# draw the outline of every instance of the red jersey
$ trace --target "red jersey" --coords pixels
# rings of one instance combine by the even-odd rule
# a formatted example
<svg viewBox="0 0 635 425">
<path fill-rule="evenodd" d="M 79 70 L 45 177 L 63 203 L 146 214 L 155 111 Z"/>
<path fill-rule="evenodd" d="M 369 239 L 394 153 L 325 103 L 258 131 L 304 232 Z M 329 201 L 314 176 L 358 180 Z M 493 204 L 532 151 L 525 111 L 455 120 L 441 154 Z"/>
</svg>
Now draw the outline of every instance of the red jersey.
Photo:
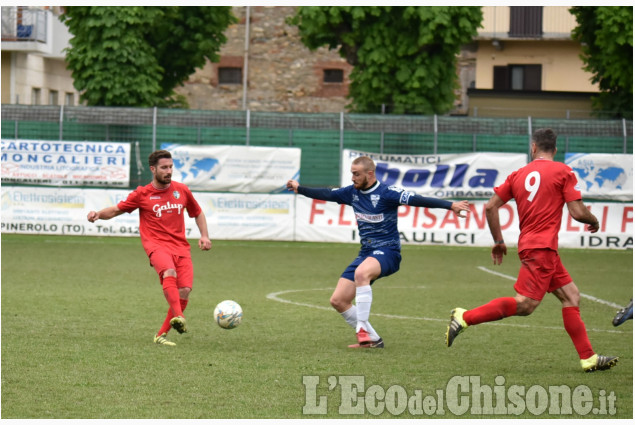
<svg viewBox="0 0 635 425">
<path fill-rule="evenodd" d="M 185 229 L 184 214 L 186 209 L 190 217 L 197 217 L 201 212 L 201 208 L 186 185 L 173 181 L 167 189 L 157 189 L 151 183 L 145 186 L 140 186 L 128 195 L 127 199 L 118 203 L 117 207 L 122 211 L 129 213 L 139 208 L 140 223 L 139 228 L 142 244 L 148 256 L 158 248 L 166 248 L 173 254 L 186 257 L 190 257 L 190 246 L 185 235 Z"/>
<path fill-rule="evenodd" d="M 558 251 L 558 234 L 561 224 L 564 203 L 582 199 L 576 176 L 570 167 L 560 162 L 541 159 L 535 159 L 527 165 L 512 173 L 508 176 L 504 183 L 494 189 L 495 193 L 506 203 L 513 197 L 516 201 L 520 226 L 520 234 L 518 244 L 518 251 L 534 248 L 548 248 Z"/>
</svg>

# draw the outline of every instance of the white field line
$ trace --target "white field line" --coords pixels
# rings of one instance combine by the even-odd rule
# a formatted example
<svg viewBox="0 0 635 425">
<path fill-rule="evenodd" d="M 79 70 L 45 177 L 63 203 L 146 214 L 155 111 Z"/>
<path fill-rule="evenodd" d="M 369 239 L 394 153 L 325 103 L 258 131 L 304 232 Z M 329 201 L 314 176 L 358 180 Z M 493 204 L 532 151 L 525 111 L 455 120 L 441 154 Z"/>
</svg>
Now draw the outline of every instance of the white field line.
<svg viewBox="0 0 635 425">
<path fill-rule="evenodd" d="M 602 304 L 609 306 L 616 309 L 621 309 L 623 306 L 617 304 L 609 301 L 603 300 L 593 296 L 584 293 L 580 293 L 580 296 L 589 300 Z M 504 278 L 509 280 L 516 281 L 516 277 L 511 276 L 494 271 L 489 269 L 485 267 L 479 266 L 478 269 L 485 272 Z"/>
<path fill-rule="evenodd" d="M 282 295 L 296 293 L 315 291 L 332 291 L 334 288 L 314 288 L 310 289 L 295 289 L 273 292 L 266 295 L 266 298 L 274 301 L 298 306 L 330 311 L 334 311 L 334 308 L 318 305 L 294 301 L 283 298 Z M 437 318 L 409 316 L 379 313 L 371 312 L 372 316 L 406 320 L 415 320 L 441 322 L 448 322 L 449 316 L 445 319 Z M 537 326 L 526 324 L 508 323 L 490 322 L 482 325 L 493 326 L 505 326 L 536 329 L 546 329 L 560 331 L 564 331 L 563 327 L 551 326 Z M 587 328 L 587 331 L 622 334 L 626 332 L 616 330 Z M 422 286 L 416 287 L 385 287 L 389 289 L 426 289 Z"/>
</svg>

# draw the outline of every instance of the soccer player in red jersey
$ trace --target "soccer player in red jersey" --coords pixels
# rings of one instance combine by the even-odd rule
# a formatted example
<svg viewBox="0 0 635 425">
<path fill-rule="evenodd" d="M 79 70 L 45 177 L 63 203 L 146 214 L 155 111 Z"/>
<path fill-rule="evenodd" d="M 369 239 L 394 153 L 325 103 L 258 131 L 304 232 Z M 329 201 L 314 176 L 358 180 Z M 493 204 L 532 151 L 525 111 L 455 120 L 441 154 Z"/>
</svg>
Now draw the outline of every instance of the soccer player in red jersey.
<svg viewBox="0 0 635 425">
<path fill-rule="evenodd" d="M 518 244 L 518 254 L 521 261 L 521 267 L 514 288 L 517 296 L 497 298 L 482 306 L 469 310 L 458 308 L 452 310 L 450 323 L 446 333 L 446 343 L 449 348 L 457 335 L 469 326 L 502 319 L 511 316 L 527 316 L 535 310 L 546 293 L 552 293 L 561 301 L 564 326 L 578 352 L 583 370 L 587 372 L 609 369 L 617 363 L 618 357 L 597 355 L 593 350 L 580 314 L 579 306 L 580 292 L 562 263 L 558 253 L 558 234 L 561 224 L 563 207 L 566 203 L 570 215 L 577 221 L 588 225 L 587 229 L 593 234 L 599 230 L 598 220 L 584 205 L 575 175 L 567 165 L 553 160 L 556 153 L 556 135 L 552 129 L 538 129 L 532 136 L 531 152 L 532 160 L 529 164 L 510 174 L 504 183 L 494 189 L 495 193 L 486 205 L 486 216 L 491 233 L 495 242 L 491 254 L 494 264 L 501 264 L 507 249 L 503 239 L 498 209 L 513 197 L 516 201 L 519 216 L 520 234 Z"/>
<path fill-rule="evenodd" d="M 149 164 L 154 180 L 146 186 L 140 186 L 128 195 L 127 199 L 114 206 L 107 207 L 99 211 L 90 211 L 87 216 L 88 222 L 94 222 L 99 219 L 108 220 L 120 215 L 125 212 L 129 213 L 139 208 L 140 225 L 139 229 L 143 247 L 158 275 L 169 307 L 164 323 L 154 338 L 154 342 L 161 345 L 174 346 L 174 342 L 167 340 L 167 334 L 171 327 L 180 333 L 187 332 L 186 321 L 183 313 L 188 303 L 193 281 L 193 269 L 189 244 L 185 236 L 184 214 L 186 210 L 189 216 L 194 218 L 201 236 L 197 244 L 201 250 L 210 250 L 212 245 L 208 234 L 206 218 L 199 205 L 186 185 L 172 180 L 173 161 L 170 152 L 163 149 L 152 153 L 149 157 Z"/>
</svg>

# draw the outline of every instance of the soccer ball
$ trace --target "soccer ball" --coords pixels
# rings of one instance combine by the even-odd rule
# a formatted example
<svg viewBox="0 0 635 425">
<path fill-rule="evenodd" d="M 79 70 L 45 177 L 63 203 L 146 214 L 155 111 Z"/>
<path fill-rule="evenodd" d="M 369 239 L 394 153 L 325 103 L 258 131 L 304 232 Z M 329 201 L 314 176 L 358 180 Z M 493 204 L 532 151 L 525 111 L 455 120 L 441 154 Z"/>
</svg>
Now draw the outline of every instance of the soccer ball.
<svg viewBox="0 0 635 425">
<path fill-rule="evenodd" d="M 242 308 L 237 302 L 230 300 L 224 300 L 215 307 L 214 314 L 215 321 L 221 328 L 228 329 L 232 329 L 236 327 L 241 323 L 243 314 Z"/>
</svg>

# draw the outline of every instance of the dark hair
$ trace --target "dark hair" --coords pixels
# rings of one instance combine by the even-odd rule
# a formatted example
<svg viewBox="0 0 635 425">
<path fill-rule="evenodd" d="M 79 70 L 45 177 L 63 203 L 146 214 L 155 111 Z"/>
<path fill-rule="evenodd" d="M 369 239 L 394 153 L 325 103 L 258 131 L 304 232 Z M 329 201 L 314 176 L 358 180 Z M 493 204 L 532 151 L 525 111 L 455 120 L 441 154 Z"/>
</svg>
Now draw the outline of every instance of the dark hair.
<svg viewBox="0 0 635 425">
<path fill-rule="evenodd" d="M 535 131 L 532 136 L 532 141 L 536 144 L 537 150 L 542 152 L 551 153 L 555 152 L 556 148 L 556 143 L 557 135 L 552 129 L 548 128 L 543 128 Z"/>
<path fill-rule="evenodd" d="M 160 150 L 153 152 L 149 155 L 148 162 L 150 167 L 156 166 L 159 160 L 165 158 L 171 159 L 172 157 L 170 152 L 166 150 Z"/>
</svg>

